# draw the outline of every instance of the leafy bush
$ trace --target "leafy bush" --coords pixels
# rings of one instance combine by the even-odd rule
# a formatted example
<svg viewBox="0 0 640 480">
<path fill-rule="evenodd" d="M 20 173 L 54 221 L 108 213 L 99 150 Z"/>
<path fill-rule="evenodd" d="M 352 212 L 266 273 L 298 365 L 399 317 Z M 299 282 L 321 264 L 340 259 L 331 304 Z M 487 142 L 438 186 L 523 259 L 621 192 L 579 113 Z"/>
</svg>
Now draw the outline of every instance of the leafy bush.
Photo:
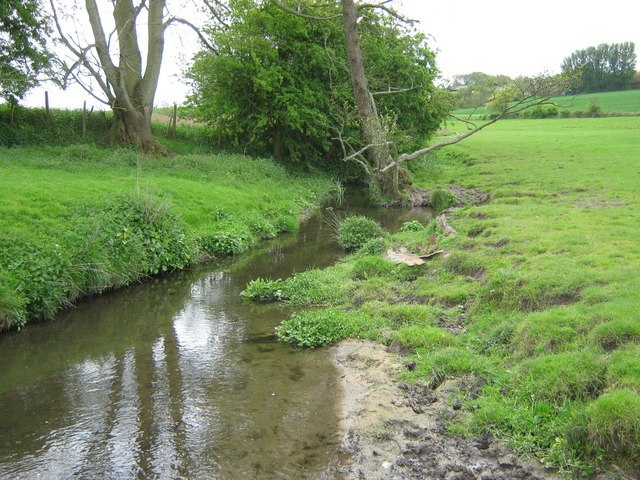
<svg viewBox="0 0 640 480">
<path fill-rule="evenodd" d="M 593 117 L 597 117 L 601 115 L 602 113 L 602 108 L 600 104 L 595 100 L 591 100 L 587 111 L 589 115 Z"/>
<path fill-rule="evenodd" d="M 399 232 L 417 232 L 425 229 L 425 226 L 420 222 L 416 220 L 411 220 L 413 221 L 404 222 L 401 227 L 400 226 Z"/>
<path fill-rule="evenodd" d="M 255 300 L 264 301 L 280 301 L 288 298 L 285 293 L 285 283 L 282 279 L 272 280 L 257 278 L 248 283 L 244 291 L 241 292 L 241 296 Z"/>
<path fill-rule="evenodd" d="M 340 222 L 338 234 L 338 242 L 343 249 L 356 249 L 362 247 L 365 243 L 378 237 L 384 236 L 385 232 L 378 223 L 373 220 L 363 216 L 348 216 Z"/>
<path fill-rule="evenodd" d="M 525 118 L 540 119 L 556 117 L 559 112 L 558 108 L 554 105 L 537 105 L 523 112 L 523 115 Z"/>
</svg>

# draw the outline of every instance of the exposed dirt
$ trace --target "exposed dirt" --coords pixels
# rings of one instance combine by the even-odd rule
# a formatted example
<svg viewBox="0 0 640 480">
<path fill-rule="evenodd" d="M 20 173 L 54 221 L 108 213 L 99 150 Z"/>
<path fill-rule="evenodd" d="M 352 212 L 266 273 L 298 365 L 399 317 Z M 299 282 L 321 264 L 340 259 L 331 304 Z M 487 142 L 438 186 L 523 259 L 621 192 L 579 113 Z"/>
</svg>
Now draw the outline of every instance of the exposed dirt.
<svg viewBox="0 0 640 480">
<path fill-rule="evenodd" d="M 458 404 L 447 405 L 446 400 L 451 392 L 458 389 L 460 381 L 445 380 L 436 388 L 412 386 L 395 381 L 396 376 L 404 369 L 416 368 L 398 354 L 389 352 L 385 346 L 371 342 L 348 340 L 334 347 L 334 357 L 341 371 L 344 389 L 343 412 L 343 448 L 351 457 L 344 470 L 346 479 L 386 480 L 394 479 L 493 480 L 555 478 L 554 474 L 533 461 L 517 457 L 506 447 L 490 437 L 464 438 L 445 434 L 443 422 L 453 417 L 462 406 Z"/>
<path fill-rule="evenodd" d="M 475 205 L 483 205 L 489 202 L 491 198 L 490 193 L 477 189 L 466 189 L 462 187 L 453 185 L 446 188 L 456 197 L 456 202 L 454 206 Z M 409 187 L 406 191 L 409 196 L 409 200 L 393 202 L 385 206 L 395 208 L 420 207 L 432 207 L 431 200 L 433 190 L 425 190 L 413 187 Z"/>
</svg>

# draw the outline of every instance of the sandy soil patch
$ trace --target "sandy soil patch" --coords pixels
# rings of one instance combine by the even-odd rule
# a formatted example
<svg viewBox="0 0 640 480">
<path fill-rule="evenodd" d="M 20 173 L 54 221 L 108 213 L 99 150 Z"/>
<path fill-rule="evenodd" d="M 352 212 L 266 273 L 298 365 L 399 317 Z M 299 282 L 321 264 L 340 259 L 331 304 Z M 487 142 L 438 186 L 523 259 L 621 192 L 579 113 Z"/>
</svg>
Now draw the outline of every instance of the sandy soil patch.
<svg viewBox="0 0 640 480">
<path fill-rule="evenodd" d="M 520 458 L 509 451 L 507 447 L 490 437 L 464 438 L 444 434 L 444 421 L 454 415 L 456 406 L 447 405 L 446 400 L 452 390 L 456 389 L 456 381 L 446 381 L 435 390 L 404 384 L 394 379 L 404 369 L 406 360 L 399 355 L 389 352 L 385 346 L 371 342 L 350 340 L 333 347 L 334 357 L 340 369 L 344 388 L 342 423 L 343 429 L 343 450 L 351 456 L 343 471 L 347 479 L 385 480 L 393 479 L 496 480 L 525 479 L 548 479 L 556 477 L 533 460 Z"/>
</svg>

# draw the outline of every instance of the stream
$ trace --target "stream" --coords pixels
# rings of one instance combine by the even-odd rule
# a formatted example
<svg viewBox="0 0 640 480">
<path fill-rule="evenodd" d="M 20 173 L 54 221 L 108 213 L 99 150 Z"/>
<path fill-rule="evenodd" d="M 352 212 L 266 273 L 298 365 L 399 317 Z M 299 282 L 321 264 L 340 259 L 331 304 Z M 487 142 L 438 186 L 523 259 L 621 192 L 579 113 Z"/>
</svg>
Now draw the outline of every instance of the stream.
<svg viewBox="0 0 640 480">
<path fill-rule="evenodd" d="M 343 255 L 321 210 L 294 232 L 263 245 L 248 254 L 150 280 L 145 283 L 86 299 L 54 320 L 0 336 L 0 478 L 22 479 L 111 478 L 204 478 L 211 479 L 280 478 L 340 478 L 336 471 L 341 461 L 339 421 L 340 381 L 328 349 L 304 350 L 277 342 L 273 328 L 292 313 L 290 308 L 276 304 L 256 304 L 239 297 L 247 282 L 257 277 L 280 278 L 315 267 L 327 267 Z M 404 221 L 417 219 L 425 223 L 431 218 L 428 210 L 393 210 L 365 207 L 358 193 L 335 211 L 364 214 L 378 221 L 389 231 L 396 231 Z"/>
</svg>

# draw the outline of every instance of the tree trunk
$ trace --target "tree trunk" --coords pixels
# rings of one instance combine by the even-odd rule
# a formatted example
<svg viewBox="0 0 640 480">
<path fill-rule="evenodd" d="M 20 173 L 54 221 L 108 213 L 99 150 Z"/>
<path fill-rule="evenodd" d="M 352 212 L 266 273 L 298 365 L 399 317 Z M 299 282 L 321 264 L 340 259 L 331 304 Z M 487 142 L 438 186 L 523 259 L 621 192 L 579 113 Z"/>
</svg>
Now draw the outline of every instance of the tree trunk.
<svg viewBox="0 0 640 480">
<path fill-rule="evenodd" d="M 397 168 L 392 168 L 385 172 L 380 171 L 392 161 L 388 144 L 388 138 L 378 114 L 374 99 L 369 90 L 369 86 L 364 67 L 364 61 L 360 45 L 357 22 L 358 14 L 356 6 L 353 0 L 341 0 L 343 16 L 343 23 L 347 56 L 360 126 L 365 144 L 370 146 L 368 151 L 373 167 L 369 181 L 374 182 L 382 193 L 396 199 L 399 195 L 397 176 Z"/>
<path fill-rule="evenodd" d="M 129 110 L 122 108 L 114 108 L 113 113 L 113 123 L 107 138 L 109 143 L 117 145 L 128 144 L 138 146 L 145 153 L 153 155 L 166 155 L 167 151 L 154 137 L 151 130 L 151 125 L 147 115 L 139 110 Z"/>
</svg>

